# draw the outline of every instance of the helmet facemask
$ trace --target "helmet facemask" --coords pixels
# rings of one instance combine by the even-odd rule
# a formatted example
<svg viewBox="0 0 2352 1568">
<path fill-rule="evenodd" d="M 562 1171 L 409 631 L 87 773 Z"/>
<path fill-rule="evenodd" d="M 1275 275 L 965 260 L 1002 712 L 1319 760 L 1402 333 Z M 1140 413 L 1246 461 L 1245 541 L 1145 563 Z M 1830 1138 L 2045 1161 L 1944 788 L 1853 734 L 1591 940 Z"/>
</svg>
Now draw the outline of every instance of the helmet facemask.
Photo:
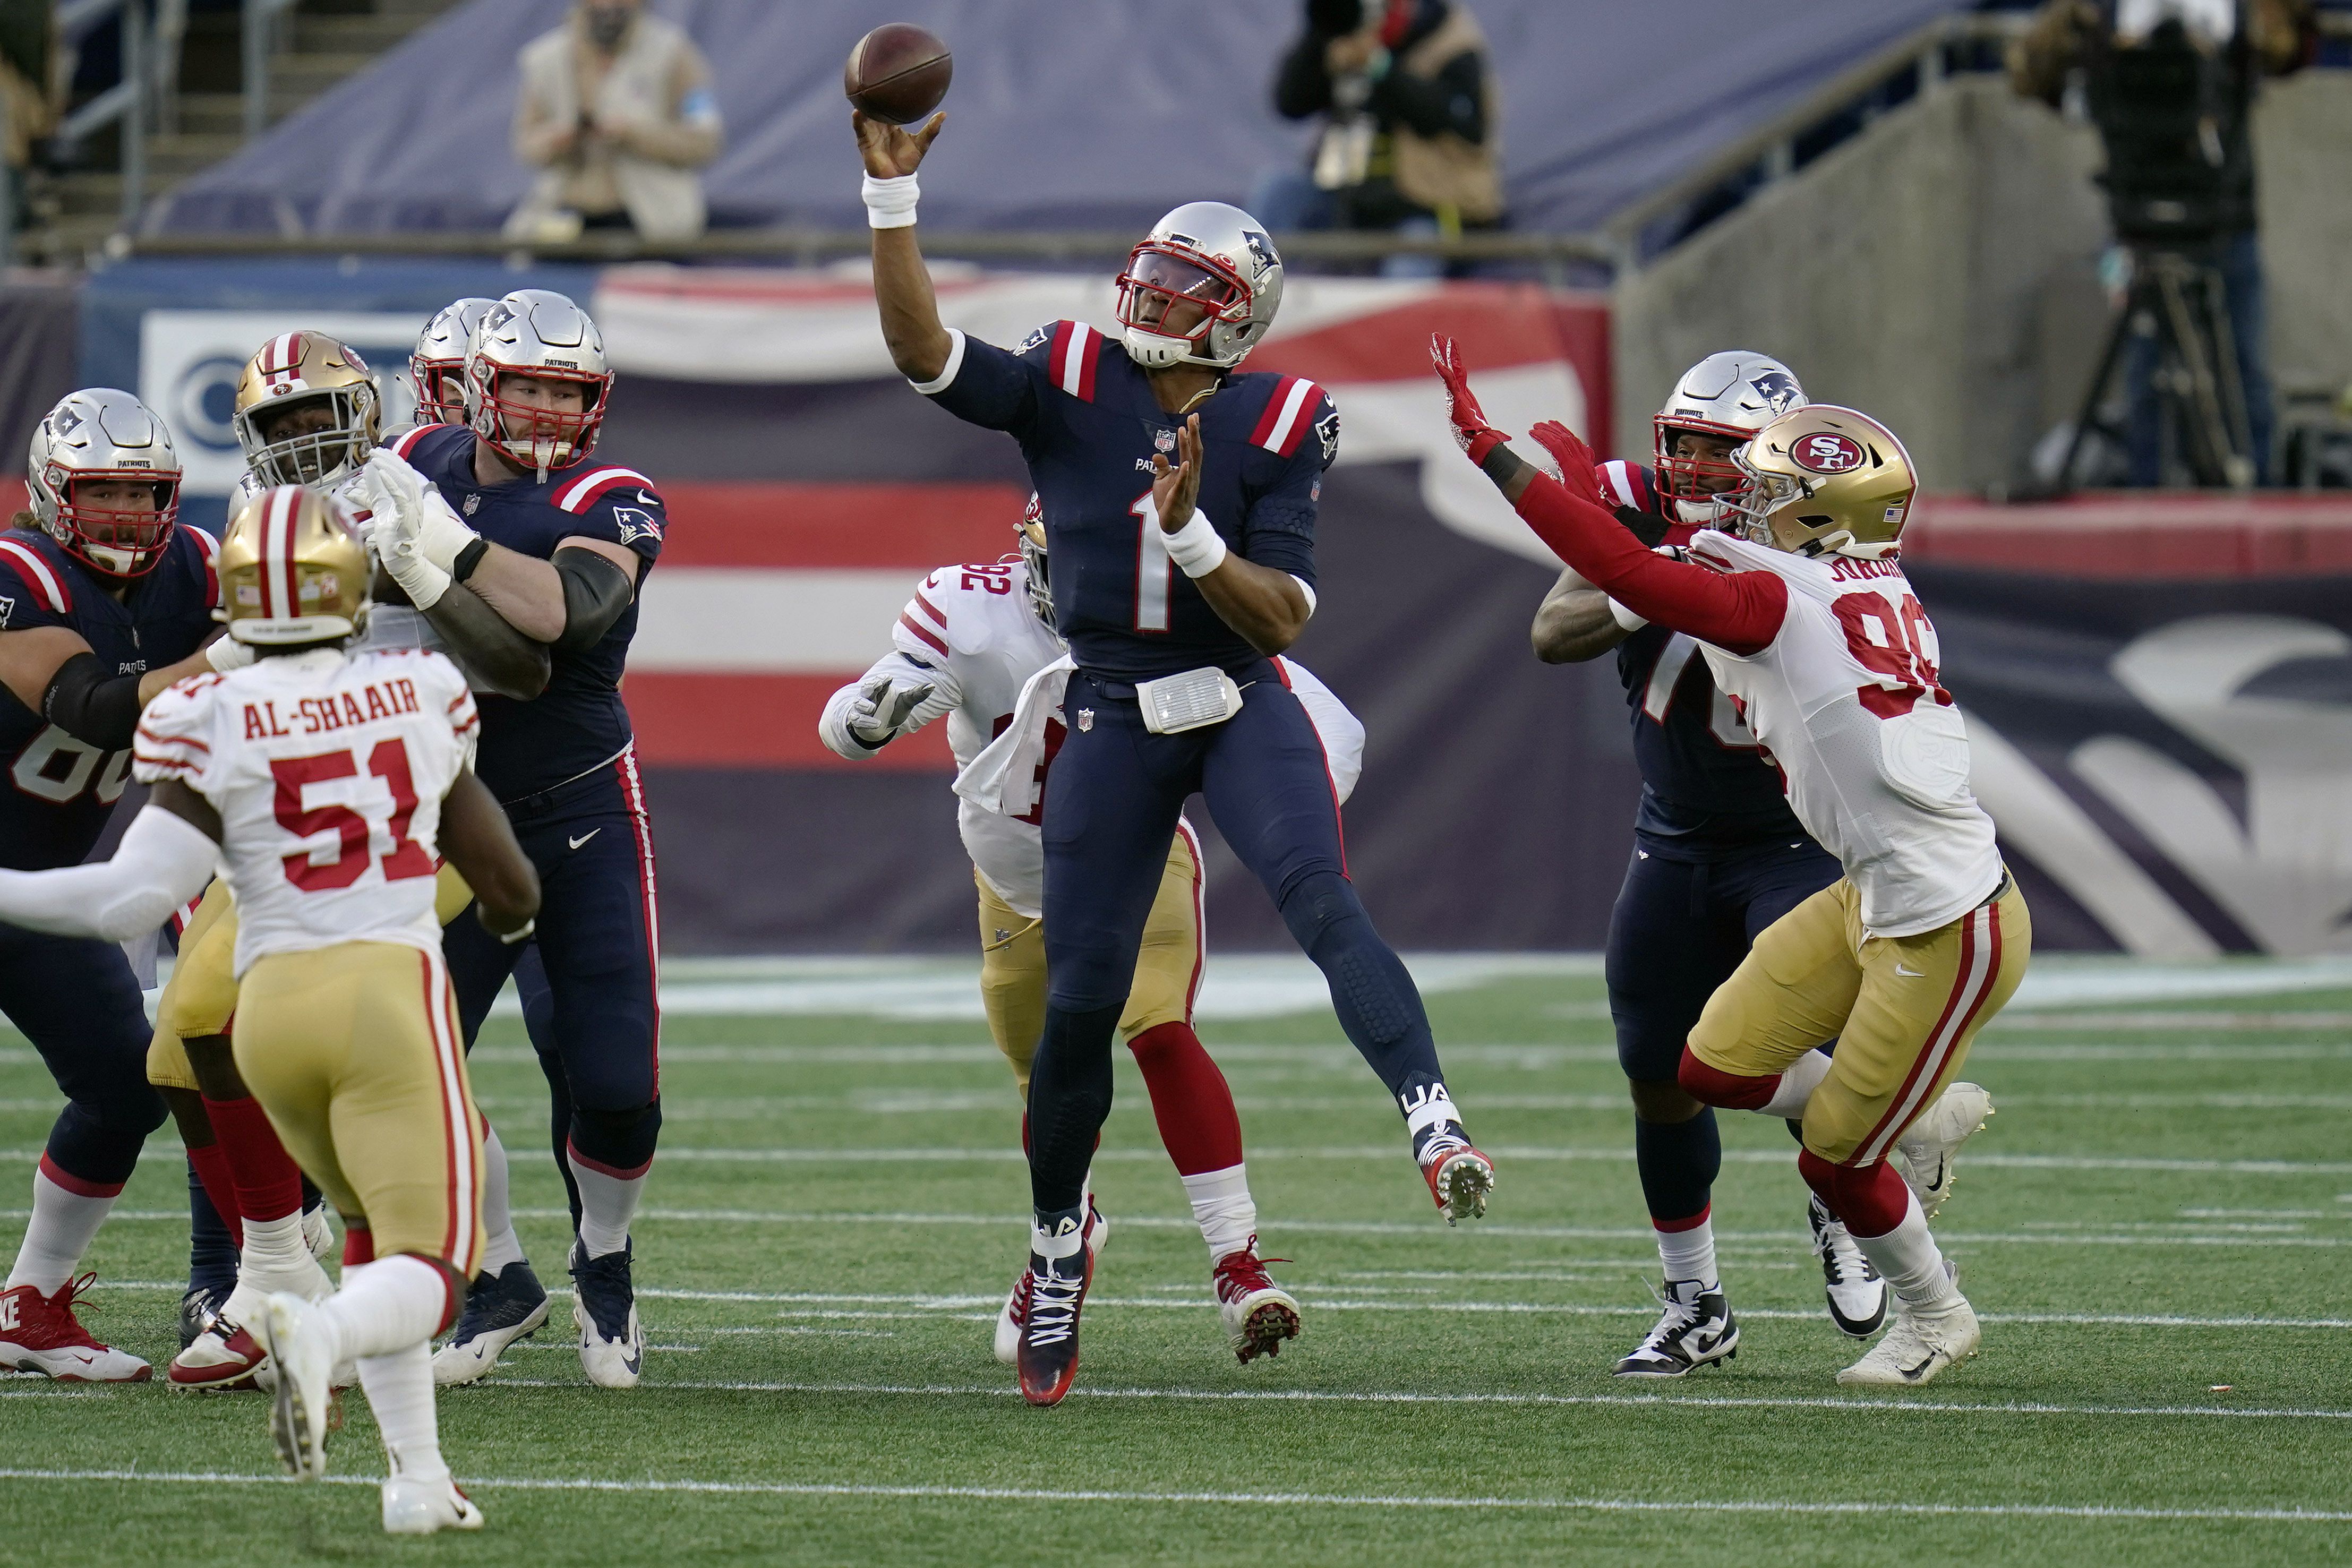
<svg viewBox="0 0 2352 1568">
<path fill-rule="evenodd" d="M 610 395 L 611 377 L 572 373 L 539 367 L 509 369 L 496 366 L 478 354 L 467 362 L 466 388 L 469 423 L 478 438 L 517 465 L 536 472 L 541 479 L 585 457 L 593 448 Z M 582 387 L 583 406 L 575 411 L 556 410 L 541 403 L 521 402 L 503 393 L 504 384 L 512 380 L 570 383 Z"/>
<path fill-rule="evenodd" d="M 1028 507 L 1016 528 L 1019 555 L 1026 570 L 1028 596 L 1033 610 L 1049 629 L 1057 629 L 1053 599 L 1049 582 L 1046 540 L 1039 499 L 1033 494 Z"/>
<path fill-rule="evenodd" d="M 166 473 L 141 470 L 70 470 L 52 468 L 47 483 L 58 499 L 53 518 L 41 518 L 52 537 L 69 553 L 101 575 L 122 579 L 141 577 L 160 564 L 176 524 L 181 477 L 176 470 Z M 124 505 L 121 498 L 86 498 L 89 486 L 135 484 L 150 497 L 147 505 Z"/>
<path fill-rule="evenodd" d="M 1217 356 L 1209 353 L 1212 330 L 1220 324 L 1246 331 L 1253 301 L 1251 286 L 1219 257 L 1166 240 L 1148 239 L 1136 247 L 1118 282 L 1118 313 L 1129 358 L 1148 370 L 1186 363 L 1229 370 L 1243 355 Z M 1187 322 L 1188 307 L 1198 310 L 1198 319 Z"/>
<path fill-rule="evenodd" d="M 463 424 L 467 423 L 465 389 L 465 367 L 462 360 L 438 361 L 411 360 L 412 375 L 416 390 L 416 422 L 419 425 L 438 423 Z"/>
<path fill-rule="evenodd" d="M 268 487 L 299 484 L 330 485 L 362 468 L 373 447 L 376 399 L 373 385 L 360 383 L 325 389 L 236 413 L 236 430 L 255 478 Z M 317 406 L 324 406 L 331 422 L 320 429 L 269 438 L 262 429 Z"/>
<path fill-rule="evenodd" d="M 1754 435 L 1753 430 L 1709 422 L 1686 419 L 1672 420 L 1662 414 L 1654 419 L 1654 469 L 1657 493 L 1677 521 L 1700 527 L 1736 528 L 1739 500 L 1751 483 L 1749 473 L 1738 462 L 1738 451 Z M 1685 434 L 1724 442 L 1731 449 L 1720 456 L 1683 455 L 1678 438 Z"/>
</svg>

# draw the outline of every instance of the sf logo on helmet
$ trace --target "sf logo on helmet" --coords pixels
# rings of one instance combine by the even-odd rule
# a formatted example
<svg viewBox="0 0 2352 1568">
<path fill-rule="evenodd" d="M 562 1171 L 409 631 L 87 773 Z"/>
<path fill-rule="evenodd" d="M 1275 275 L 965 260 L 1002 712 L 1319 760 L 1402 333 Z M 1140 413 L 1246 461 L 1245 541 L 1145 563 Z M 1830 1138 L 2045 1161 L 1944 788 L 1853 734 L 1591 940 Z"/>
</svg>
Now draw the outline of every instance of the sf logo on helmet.
<svg viewBox="0 0 2352 1568">
<path fill-rule="evenodd" d="M 1834 433 L 1811 434 L 1799 442 L 1791 453 L 1794 461 L 1810 471 L 1826 475 L 1842 474 L 1861 466 L 1865 458 L 1860 446 L 1849 437 Z"/>
</svg>

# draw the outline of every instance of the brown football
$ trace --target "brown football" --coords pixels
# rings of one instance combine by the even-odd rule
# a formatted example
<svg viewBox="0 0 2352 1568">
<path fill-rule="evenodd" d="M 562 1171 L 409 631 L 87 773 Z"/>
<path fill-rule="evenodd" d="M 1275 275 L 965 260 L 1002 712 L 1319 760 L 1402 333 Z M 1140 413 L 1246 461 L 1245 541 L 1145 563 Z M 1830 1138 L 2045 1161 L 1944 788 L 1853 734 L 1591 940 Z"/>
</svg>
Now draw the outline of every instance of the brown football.
<svg viewBox="0 0 2352 1568">
<path fill-rule="evenodd" d="M 952 57 L 945 44 L 935 35 L 914 24 L 890 23 L 871 30 L 853 47 L 845 68 L 845 92 L 855 107 L 869 117 L 904 125 L 925 120 L 943 100 L 951 80 Z"/>
</svg>

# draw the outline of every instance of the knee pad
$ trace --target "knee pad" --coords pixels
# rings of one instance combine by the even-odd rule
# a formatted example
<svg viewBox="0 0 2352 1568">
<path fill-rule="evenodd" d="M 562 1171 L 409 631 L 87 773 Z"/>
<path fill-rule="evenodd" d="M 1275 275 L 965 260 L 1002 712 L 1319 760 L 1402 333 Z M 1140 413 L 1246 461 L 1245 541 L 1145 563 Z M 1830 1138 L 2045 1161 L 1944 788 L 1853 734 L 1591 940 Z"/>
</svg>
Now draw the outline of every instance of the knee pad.
<svg viewBox="0 0 2352 1568">
<path fill-rule="evenodd" d="M 1333 871 L 1316 870 L 1300 878 L 1280 907 L 1295 940 L 1325 974 L 1344 1024 L 1352 1019 L 1351 1038 L 1386 1045 L 1413 1031 L 1420 1019 L 1402 962 L 1381 942 L 1351 883 Z"/>
<path fill-rule="evenodd" d="M 1769 1103 L 1780 1083 L 1779 1075 L 1754 1077 L 1729 1073 L 1704 1062 L 1685 1046 L 1677 1074 L 1679 1083 L 1685 1091 L 1706 1104 L 1729 1109 L 1756 1110 Z"/>
<path fill-rule="evenodd" d="M 663 1117 L 658 1098 L 645 1105 L 626 1111 L 596 1110 L 575 1103 L 572 1111 L 569 1137 L 570 1148 L 589 1162 L 619 1172 L 636 1172 L 652 1162 Z"/>
<path fill-rule="evenodd" d="M 1333 870 L 1317 869 L 1299 877 L 1280 900 L 1279 910 L 1295 940 L 1312 956 L 1317 942 L 1341 923 L 1354 917 L 1370 923 L 1352 883 Z"/>
</svg>

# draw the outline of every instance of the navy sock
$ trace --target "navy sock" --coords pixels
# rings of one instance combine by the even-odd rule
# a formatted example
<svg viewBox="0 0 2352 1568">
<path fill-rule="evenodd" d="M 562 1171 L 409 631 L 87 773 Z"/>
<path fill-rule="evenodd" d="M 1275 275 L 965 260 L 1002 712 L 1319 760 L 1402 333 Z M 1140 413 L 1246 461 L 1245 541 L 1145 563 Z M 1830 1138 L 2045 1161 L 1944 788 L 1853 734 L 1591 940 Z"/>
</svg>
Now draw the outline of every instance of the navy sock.
<svg viewBox="0 0 2352 1568">
<path fill-rule="evenodd" d="M 192 1166 L 187 1169 L 191 1219 L 189 1291 L 210 1291 L 224 1301 L 236 1285 L 240 1252 Z"/>
<path fill-rule="evenodd" d="M 1124 1004 L 1075 1012 L 1050 1004 L 1033 1068 L 1028 1105 L 1029 1150 L 1034 1207 L 1041 1217 L 1077 1208 L 1083 1204 L 1084 1184 L 1113 1095 L 1112 1046 Z"/>
<path fill-rule="evenodd" d="M 1344 1032 L 1405 1111 L 1409 1097 L 1424 1097 L 1430 1084 L 1443 1085 L 1443 1074 L 1427 1015 L 1418 990 L 1399 956 L 1379 936 L 1350 882 L 1335 873 L 1318 870 L 1301 878 L 1283 901 L 1280 911 L 1296 941 L 1326 977 L 1334 1009 Z"/>
<path fill-rule="evenodd" d="M 1713 1107 L 1684 1122 L 1669 1124 L 1635 1120 L 1635 1147 L 1637 1168 L 1649 1212 L 1654 1221 L 1670 1224 L 1695 1218 L 1708 1208 L 1712 1186 L 1721 1168 L 1721 1145 Z"/>
</svg>

